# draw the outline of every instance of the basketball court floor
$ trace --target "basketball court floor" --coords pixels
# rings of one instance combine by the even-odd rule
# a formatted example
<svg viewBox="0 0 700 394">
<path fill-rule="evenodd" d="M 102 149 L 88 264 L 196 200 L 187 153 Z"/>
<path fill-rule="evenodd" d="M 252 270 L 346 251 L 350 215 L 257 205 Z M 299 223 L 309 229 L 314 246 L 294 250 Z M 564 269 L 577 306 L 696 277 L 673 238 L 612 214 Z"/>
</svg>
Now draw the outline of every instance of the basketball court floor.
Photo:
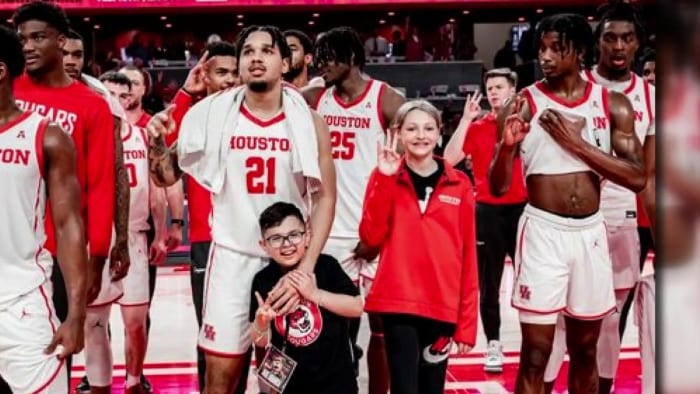
<svg viewBox="0 0 700 394">
<path fill-rule="evenodd" d="M 151 309 L 152 322 L 149 347 L 145 363 L 145 372 L 154 387 L 154 393 L 169 394 L 181 393 L 188 394 L 198 393 L 195 353 L 197 330 L 189 282 L 189 269 L 187 265 L 159 267 L 156 290 Z M 513 392 L 519 356 L 520 334 L 516 310 L 510 306 L 513 275 L 512 265 L 507 264 L 501 288 L 502 322 L 501 338 L 506 357 L 503 374 L 491 375 L 484 373 L 482 367 L 486 342 L 480 327 L 477 345 L 471 353 L 465 356 L 451 356 L 447 374 L 446 393 L 455 394 L 477 393 L 500 394 Z M 616 394 L 640 394 L 640 366 L 636 327 L 633 322 L 634 313 L 630 313 L 630 318 L 623 342 L 623 349 L 615 389 Z M 124 376 L 123 328 L 119 311 L 115 306 L 112 311 L 112 345 L 115 363 L 113 393 L 123 394 Z M 84 360 L 81 354 L 75 358 L 72 375 L 73 387 L 85 373 Z M 555 388 L 556 393 L 565 393 L 568 364 L 564 364 Z M 367 371 L 364 363 L 360 378 L 360 393 L 365 394 L 367 390 Z M 364 320 L 359 341 L 364 347 L 368 340 L 368 325 Z M 249 378 L 248 393 L 258 394 L 256 381 L 253 371 Z"/>
</svg>

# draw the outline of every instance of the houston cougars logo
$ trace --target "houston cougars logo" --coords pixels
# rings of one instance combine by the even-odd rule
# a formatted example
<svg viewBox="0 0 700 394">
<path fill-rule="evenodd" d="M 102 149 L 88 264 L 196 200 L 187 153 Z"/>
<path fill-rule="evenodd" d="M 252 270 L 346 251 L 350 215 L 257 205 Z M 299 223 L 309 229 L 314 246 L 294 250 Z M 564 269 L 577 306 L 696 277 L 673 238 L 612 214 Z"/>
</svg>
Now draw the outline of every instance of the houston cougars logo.
<svg viewBox="0 0 700 394">
<path fill-rule="evenodd" d="M 308 346 L 315 342 L 319 337 L 323 327 L 323 321 L 318 306 L 312 303 L 307 300 L 303 300 L 301 304 L 294 311 L 289 314 L 289 335 L 288 339 L 289 343 L 295 346 Z M 275 321 L 275 325 L 276 329 L 281 336 L 285 335 L 286 321 L 285 316 L 278 316 Z"/>
</svg>

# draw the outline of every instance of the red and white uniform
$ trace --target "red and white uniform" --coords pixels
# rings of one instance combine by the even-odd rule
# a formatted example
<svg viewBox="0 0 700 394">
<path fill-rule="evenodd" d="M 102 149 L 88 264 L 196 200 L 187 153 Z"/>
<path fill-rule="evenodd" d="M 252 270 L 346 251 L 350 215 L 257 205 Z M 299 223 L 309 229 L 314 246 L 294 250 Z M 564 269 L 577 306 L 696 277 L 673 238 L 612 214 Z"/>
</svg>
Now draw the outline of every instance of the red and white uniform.
<svg viewBox="0 0 700 394">
<path fill-rule="evenodd" d="M 621 186 L 609 181 L 604 181 L 601 193 L 601 208 L 608 227 L 608 236 L 614 272 L 614 282 L 616 290 L 630 289 L 634 287 L 639 277 L 639 265 L 640 243 L 637 230 L 638 212 L 635 193 Z M 585 77 L 591 81 L 602 85 L 612 91 L 616 91 L 626 95 L 631 103 L 635 114 L 635 132 L 641 143 L 644 143 L 650 124 L 654 122 L 655 114 L 655 94 L 654 87 L 632 72 L 629 81 L 618 82 L 605 79 L 595 69 L 585 72 Z"/>
<path fill-rule="evenodd" d="M 14 392 L 21 393 L 45 392 L 54 393 L 65 393 L 65 380 L 55 378 L 60 375 L 65 378 L 65 369 L 55 354 L 44 354 L 44 350 L 50 343 L 59 323 L 53 307 L 51 277 L 53 262 L 50 252 L 44 247 L 47 238 L 44 225 L 46 201 L 46 187 L 44 175 L 43 146 L 43 136 L 48 122 L 39 115 L 31 112 L 26 112 L 14 120 L 0 127 L 0 178 L 3 182 L 3 191 L 0 195 L 0 215 L 8 223 L 0 229 L 0 374 Z"/>
<path fill-rule="evenodd" d="M 555 324 L 558 311 L 579 319 L 599 319 L 615 309 L 615 300 L 612 282 L 612 271 L 604 221 L 600 211 L 584 219 L 568 218 L 546 212 L 531 205 L 527 205 L 520 220 L 518 232 L 512 305 L 521 311 L 520 318 L 523 322 L 538 324 Z M 520 152 L 526 177 L 533 174 L 553 175 L 593 171 L 588 165 L 561 147 L 539 124 L 538 120 L 544 110 L 549 108 L 557 110 L 569 117 L 583 117 L 586 121 L 582 136 L 585 140 L 606 152 L 611 152 L 610 135 L 610 120 L 608 108 L 608 91 L 600 85 L 587 82 L 583 96 L 575 102 L 565 102 L 551 93 L 541 81 L 522 90 L 528 101 L 532 115 L 530 130 L 520 145 Z"/>
<path fill-rule="evenodd" d="M 144 130 L 132 125 L 127 125 L 122 130 L 122 140 L 124 156 L 124 166 L 127 172 L 130 190 L 128 234 L 129 238 L 129 252 L 131 263 L 127 276 L 119 282 L 111 282 L 109 267 L 109 261 L 105 264 L 101 292 L 89 307 L 98 307 L 118 301 L 121 306 L 134 306 L 145 305 L 149 303 L 148 284 L 148 253 L 146 236 L 145 232 L 149 229 L 148 219 L 150 212 L 150 207 L 148 151 L 148 140 Z M 117 235 L 113 234 L 113 241 Z"/>
<path fill-rule="evenodd" d="M 361 277 L 372 280 L 375 276 L 377 263 L 354 259 L 353 252 L 359 241 L 359 225 L 362 214 L 364 195 L 371 172 L 376 168 L 377 162 L 376 152 L 377 142 L 384 143 L 386 126 L 380 102 L 382 93 L 386 87 L 384 83 L 374 80 L 369 80 L 366 88 L 362 95 L 350 103 L 343 102 L 333 87 L 323 90 L 320 94 L 315 107 L 318 112 L 325 120 L 329 128 L 336 171 L 337 197 L 335 216 L 330 234 L 323 252 L 336 258 L 353 281 L 358 282 Z"/>
<path fill-rule="evenodd" d="M 304 212 L 308 211 L 305 199 L 305 181 L 302 175 L 292 173 L 292 150 L 290 133 L 284 112 L 269 120 L 257 119 L 243 104 L 236 128 L 228 133 L 227 139 L 230 143 L 224 184 L 221 192 L 213 195 L 212 245 L 205 280 L 202 329 L 199 336 L 199 348 L 217 355 L 237 355 L 245 353 L 251 345 L 251 327 L 248 319 L 251 287 L 253 278 L 267 263 L 267 256 L 259 245 L 261 234 L 258 222 L 260 213 L 275 202 L 286 201 L 294 204 Z"/>
</svg>

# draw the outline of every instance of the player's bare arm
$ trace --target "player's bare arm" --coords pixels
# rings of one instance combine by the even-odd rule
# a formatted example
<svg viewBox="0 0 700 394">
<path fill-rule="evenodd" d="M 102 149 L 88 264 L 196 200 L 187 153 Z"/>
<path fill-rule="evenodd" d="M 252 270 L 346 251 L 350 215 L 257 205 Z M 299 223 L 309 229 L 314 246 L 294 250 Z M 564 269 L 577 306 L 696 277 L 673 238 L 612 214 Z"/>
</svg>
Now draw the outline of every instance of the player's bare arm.
<svg viewBox="0 0 700 394">
<path fill-rule="evenodd" d="M 545 130 L 563 147 L 578 157 L 604 178 L 635 192 L 641 192 L 647 183 L 641 144 L 635 133 L 634 122 L 634 112 L 630 102 L 623 94 L 616 92 L 609 92 L 609 99 L 611 130 L 611 144 L 616 156 L 610 155 L 584 140 L 581 133 L 584 125 L 583 121 L 571 121 L 555 110 L 545 110 L 540 118 L 540 122 Z"/>
<path fill-rule="evenodd" d="M 389 86 L 383 89 L 380 99 L 382 110 L 382 115 L 384 119 L 385 125 L 388 127 L 393 123 L 395 115 L 400 107 L 406 102 L 406 98 L 397 91 Z"/>
<path fill-rule="evenodd" d="M 170 147 L 168 147 L 165 141 L 164 134 L 157 137 L 150 136 L 149 140 L 149 168 L 151 177 L 157 186 L 164 187 L 172 186 L 182 177 L 183 173 L 179 166 L 176 152 L 177 142 Z"/>
<path fill-rule="evenodd" d="M 322 179 L 322 183 L 317 189 L 312 191 L 312 206 L 310 212 L 309 232 L 311 230 L 311 239 L 305 255 L 297 269 L 307 273 L 313 273 L 318 258 L 327 240 L 335 215 L 336 193 L 336 177 L 328 127 L 322 117 L 312 110 L 317 137 L 319 156 L 319 165 Z M 279 314 L 285 314 L 291 312 L 298 304 L 300 296 L 286 275 L 277 284 L 268 294 L 273 309 Z"/>
<path fill-rule="evenodd" d="M 651 230 L 652 228 L 652 237 L 654 237 L 656 220 L 656 180 L 655 155 L 656 151 L 655 142 L 655 135 L 647 135 L 645 139 L 643 148 L 644 154 L 644 160 L 647 180 L 647 184 L 641 194 L 643 205 L 649 219 Z"/>
<path fill-rule="evenodd" d="M 128 230 L 129 208 L 130 191 L 128 175 L 124 165 L 123 146 L 121 134 L 122 123 L 121 119 L 114 117 L 113 128 L 115 147 L 115 210 L 114 215 L 116 238 L 115 246 L 112 249 L 110 255 L 110 263 L 114 281 L 120 280 L 126 276 L 130 263 L 128 244 Z"/>
<path fill-rule="evenodd" d="M 325 120 L 316 112 L 312 111 L 317 138 L 320 172 L 321 170 L 322 183 L 318 189 L 312 191 L 312 205 L 310 214 L 311 240 L 305 256 L 299 268 L 309 273 L 313 273 L 315 265 L 328 237 L 335 214 L 336 194 L 336 181 L 335 166 L 333 161 L 329 130 Z"/>
<path fill-rule="evenodd" d="M 165 188 L 165 194 L 171 218 L 182 220 L 184 216 L 184 189 L 182 179 L 180 179 L 172 186 Z M 171 223 L 170 227 L 166 236 L 167 251 L 171 251 L 177 248 L 181 244 L 183 236 L 182 235 L 183 230 L 181 223 Z"/>
<path fill-rule="evenodd" d="M 324 88 L 312 86 L 308 86 L 301 89 L 300 88 L 300 92 L 309 106 L 313 108 L 322 92 Z"/>
<path fill-rule="evenodd" d="M 151 264 L 158 265 L 163 262 L 167 254 L 167 247 L 166 243 L 167 239 L 167 200 L 164 188 L 158 186 L 154 183 L 153 179 L 149 179 L 149 197 L 150 208 L 154 226 L 155 233 L 155 237 L 150 247 L 149 254 L 149 261 Z"/>
<path fill-rule="evenodd" d="M 523 97 L 518 95 L 508 100 L 504 105 L 497 117 L 498 135 L 498 141 L 494 155 L 489 168 L 489 185 L 492 194 L 497 197 L 501 196 L 507 192 L 511 184 L 513 172 L 513 163 L 518 151 L 519 145 L 524 138 L 529 129 L 529 123 L 531 119 L 531 111 L 528 102 Z"/>
<path fill-rule="evenodd" d="M 59 343 L 63 346 L 62 358 L 82 351 L 84 338 L 83 331 L 87 302 L 87 250 L 84 225 L 81 218 L 80 207 L 80 188 L 75 169 L 76 153 L 72 139 L 57 126 L 51 125 L 45 130 L 43 146 L 45 160 L 44 167 L 48 197 L 50 203 L 57 241 L 58 262 L 64 278 L 68 301 L 68 317 L 57 331 L 46 353 L 51 353 Z"/>
</svg>

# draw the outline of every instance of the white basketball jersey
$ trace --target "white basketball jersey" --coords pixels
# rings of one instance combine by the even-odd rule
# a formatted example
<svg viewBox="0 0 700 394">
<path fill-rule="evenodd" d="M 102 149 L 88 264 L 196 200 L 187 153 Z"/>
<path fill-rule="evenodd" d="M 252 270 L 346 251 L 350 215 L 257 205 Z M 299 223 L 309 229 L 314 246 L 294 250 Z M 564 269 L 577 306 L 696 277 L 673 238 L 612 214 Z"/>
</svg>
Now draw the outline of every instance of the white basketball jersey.
<svg viewBox="0 0 700 394">
<path fill-rule="evenodd" d="M 26 112 L 10 123 L 0 126 L 0 179 L 2 179 L 3 191 L 0 195 L 0 217 L 6 222 L 0 229 L 0 312 L 18 297 L 36 289 L 50 278 L 53 262 L 51 255 L 44 247 L 46 236 L 44 226 L 46 195 L 46 187 L 43 175 L 43 138 L 47 123 L 41 116 L 31 112 Z"/>
<path fill-rule="evenodd" d="M 212 232 L 213 242 L 220 246 L 246 254 L 263 257 L 266 255 L 258 243 L 261 237 L 258 221 L 260 213 L 274 203 L 282 201 L 295 204 L 306 217 L 307 207 L 304 199 L 305 193 L 305 181 L 302 174 L 292 172 L 292 150 L 290 134 L 284 112 L 266 122 L 257 118 L 243 104 L 236 128 L 228 136 L 230 147 L 228 155 L 224 184 L 221 192 L 213 195 L 213 213 Z"/>
<path fill-rule="evenodd" d="M 130 194 L 129 211 L 129 230 L 134 232 L 145 231 L 149 229 L 148 219 L 150 211 L 150 179 L 148 159 L 148 141 L 143 129 L 132 125 L 126 125 L 122 130 L 122 138 L 124 157 L 124 163 L 129 179 Z"/>
<path fill-rule="evenodd" d="M 606 87 L 607 89 L 625 94 L 631 103 L 635 114 L 635 133 L 642 144 L 644 143 L 650 124 L 654 122 L 655 114 L 655 94 L 654 87 L 635 74 L 631 74 L 630 80 L 621 82 L 607 80 L 597 73 L 597 69 L 586 71 L 584 77 L 591 81 Z M 601 193 L 601 209 L 607 222 L 612 225 L 619 226 L 623 225 L 637 227 L 637 211 L 635 193 L 610 181 L 604 181 Z"/>
<path fill-rule="evenodd" d="M 599 85 L 588 82 L 583 96 L 575 102 L 566 102 L 552 94 L 541 81 L 524 88 L 523 92 L 531 107 L 532 118 L 529 131 L 520 145 L 520 152 L 523 162 L 525 175 L 538 174 L 551 175 L 593 171 L 586 163 L 563 148 L 539 125 L 539 119 L 544 110 L 549 109 L 556 110 L 572 119 L 585 118 L 585 126 L 582 134 L 583 139 L 606 152 L 611 152 L 610 133 L 610 123 L 608 105 L 608 90 Z"/>
<path fill-rule="evenodd" d="M 377 142 L 384 143 L 385 128 L 380 101 L 381 95 L 386 85 L 380 81 L 370 80 L 364 93 L 357 99 L 350 103 L 343 102 L 337 94 L 334 87 L 324 90 L 317 101 L 316 109 L 323 117 L 329 127 L 333 154 L 336 170 L 337 195 L 336 212 L 330 236 L 336 238 L 357 238 L 365 191 L 371 173 L 377 166 Z"/>
</svg>

